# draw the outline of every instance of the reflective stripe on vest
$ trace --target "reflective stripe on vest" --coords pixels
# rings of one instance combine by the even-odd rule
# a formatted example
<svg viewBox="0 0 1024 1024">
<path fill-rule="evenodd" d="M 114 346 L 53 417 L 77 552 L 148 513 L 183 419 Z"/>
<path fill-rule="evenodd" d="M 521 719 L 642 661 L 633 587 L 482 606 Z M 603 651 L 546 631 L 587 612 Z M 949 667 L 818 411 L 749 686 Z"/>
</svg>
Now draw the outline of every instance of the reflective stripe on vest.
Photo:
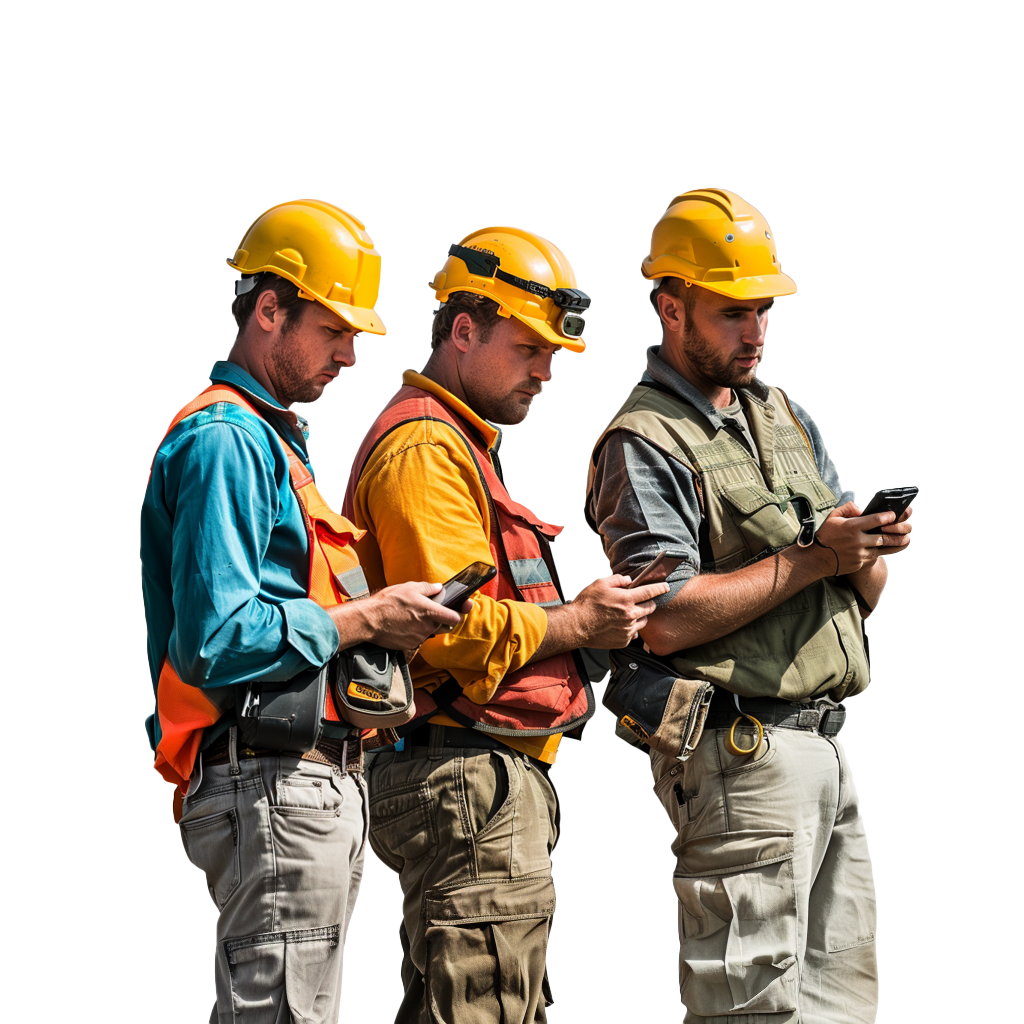
<svg viewBox="0 0 1024 1024">
<path fill-rule="evenodd" d="M 598 443 L 590 467 L 587 502 L 590 508 L 598 451 L 610 432 L 624 429 L 648 440 L 695 475 L 706 535 L 701 544 L 701 571 L 732 572 L 794 544 L 801 527 L 792 498 L 804 498 L 813 512 L 816 529 L 836 505 L 836 497 L 820 478 L 809 442 L 783 391 L 770 387 L 767 402 L 745 391 L 741 396 L 760 462 L 725 429 L 715 429 L 701 412 L 679 397 L 643 383 L 637 385 Z M 672 655 L 672 664 L 684 677 L 708 680 L 742 696 L 800 700 L 827 693 L 837 701 L 863 690 L 870 682 L 861 618 L 852 589 L 840 580 L 822 578 L 767 613 L 724 637 Z"/>
<path fill-rule="evenodd" d="M 494 600 L 523 601 L 548 607 L 564 601 L 549 565 L 550 553 L 544 551 L 547 541 L 561 533 L 561 527 L 549 525 L 511 498 L 494 469 L 489 453 L 470 426 L 430 393 L 406 384 L 385 408 L 366 436 L 355 460 L 360 475 L 374 449 L 384 437 L 401 424 L 422 420 L 438 420 L 450 426 L 465 446 L 475 464 L 490 509 L 487 518 L 488 545 L 499 574 L 479 591 Z M 594 712 L 593 692 L 572 653 L 564 653 L 530 664 L 503 677 L 486 706 L 470 701 L 452 679 L 436 689 L 446 713 L 460 723 L 495 735 L 542 736 L 571 731 L 586 722 Z M 425 718 L 438 712 L 438 705 L 426 690 L 419 689 L 416 696 L 417 716 Z M 450 705 L 441 695 L 452 697 Z"/>
<path fill-rule="evenodd" d="M 308 469 L 285 442 L 289 465 L 290 483 L 306 524 L 309 561 L 307 596 L 323 608 L 329 608 L 366 592 L 366 583 L 352 544 L 363 535 L 349 520 L 333 512 L 319 493 Z M 234 686 L 220 687 L 209 690 L 187 684 L 180 678 L 165 651 L 157 687 L 157 719 L 160 731 L 154 767 L 165 778 L 186 790 L 201 744 L 203 730 L 217 722 L 226 711 L 234 707 Z M 235 390 L 217 383 L 207 389 L 180 411 L 168 426 L 165 437 L 188 416 L 222 402 L 235 405 L 262 419 L 259 410 Z M 336 720 L 337 716 L 330 702 L 325 716 Z"/>
</svg>

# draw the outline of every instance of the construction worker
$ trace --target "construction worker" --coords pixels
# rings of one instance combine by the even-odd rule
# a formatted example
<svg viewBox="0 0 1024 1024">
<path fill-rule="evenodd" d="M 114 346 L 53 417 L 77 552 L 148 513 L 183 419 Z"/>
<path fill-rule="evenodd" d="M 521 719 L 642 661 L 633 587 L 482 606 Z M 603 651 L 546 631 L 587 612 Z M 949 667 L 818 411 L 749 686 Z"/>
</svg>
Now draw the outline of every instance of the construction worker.
<svg viewBox="0 0 1024 1024">
<path fill-rule="evenodd" d="M 677 830 L 674 885 L 679 903 L 681 995 L 688 1021 L 865 1022 L 874 1020 L 876 993 L 874 893 L 865 835 L 845 755 L 835 739 L 846 713 L 841 703 L 868 684 L 868 663 L 862 621 L 876 605 L 887 577 L 881 556 L 906 549 L 911 525 L 889 513 L 864 516 L 843 489 L 814 422 L 802 408 L 756 377 L 773 299 L 797 291 L 781 268 L 770 228 L 760 213 L 732 192 L 707 188 L 677 196 L 657 224 L 642 274 L 655 282 L 651 299 L 662 323 L 662 344 L 648 349 L 646 371 L 597 443 L 590 467 L 586 512 L 617 572 L 630 573 L 664 549 L 682 559 L 641 634 L 643 643 L 680 677 L 715 684 L 701 740 L 686 761 L 651 750 L 655 789 Z"/>
<path fill-rule="evenodd" d="M 593 582 L 572 601 L 564 604 L 549 546 L 560 531 L 509 497 L 498 458 L 501 424 L 521 423 L 551 373 L 552 359 L 561 349 L 582 352 L 583 313 L 590 304 L 562 251 L 536 234 L 506 227 L 477 231 L 453 247 L 431 286 L 441 304 L 433 322 L 431 355 L 421 373 L 406 371 L 401 388 L 374 423 L 355 458 L 344 511 L 365 534 L 357 546 L 371 586 L 411 579 L 451 577 L 476 561 L 498 570 L 473 596 L 472 610 L 455 630 L 424 642 L 413 664 L 417 713 L 394 750 L 374 753 L 368 772 L 372 847 L 399 874 L 405 902 L 402 928 L 404 999 L 396 1018 L 399 1024 L 543 1021 L 550 998 L 545 965 L 547 938 L 554 906 L 550 855 L 558 836 L 558 801 L 548 775 L 563 734 L 577 738 L 595 708 L 580 648 L 621 648 L 642 628 L 665 584 L 627 589 L 629 577 L 615 576 Z"/>
<path fill-rule="evenodd" d="M 344 936 L 361 878 L 365 818 L 360 735 L 338 722 L 335 738 L 281 750 L 265 743 L 253 750 L 239 739 L 239 711 L 251 716 L 266 683 L 286 690 L 322 667 L 337 650 L 368 641 L 396 650 L 414 647 L 440 626 L 457 624 L 460 615 L 431 600 L 441 584 L 404 583 L 351 603 L 367 589 L 351 544 L 359 531 L 328 508 L 316 490 L 307 453 L 307 424 L 289 406 L 316 400 L 340 370 L 355 363 L 354 341 L 359 332 L 385 333 L 375 309 L 381 260 L 361 222 L 333 205 L 309 200 L 274 206 L 251 225 L 229 265 L 242 273 L 232 309 L 239 331 L 227 359 L 213 367 L 211 387 L 177 414 L 156 453 L 142 511 L 141 549 L 150 664 L 157 708 L 147 724 L 157 770 L 175 786 L 175 812 L 189 859 L 203 871 L 217 909 L 216 999 L 211 1022 L 337 1021 Z"/>
</svg>

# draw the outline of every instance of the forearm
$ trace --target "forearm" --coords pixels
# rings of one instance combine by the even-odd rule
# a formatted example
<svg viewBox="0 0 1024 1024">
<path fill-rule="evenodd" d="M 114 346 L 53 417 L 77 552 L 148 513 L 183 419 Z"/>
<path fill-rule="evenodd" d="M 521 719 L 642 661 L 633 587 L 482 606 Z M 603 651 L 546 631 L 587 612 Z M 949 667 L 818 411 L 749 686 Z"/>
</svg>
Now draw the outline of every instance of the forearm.
<svg viewBox="0 0 1024 1024">
<path fill-rule="evenodd" d="M 733 632 L 776 607 L 817 580 L 831 574 L 834 564 L 832 553 L 817 546 L 802 549 L 794 545 L 773 556 L 736 571 L 722 574 L 706 573 L 691 578 L 668 604 L 654 612 L 640 635 L 654 653 L 662 656 L 714 640 Z"/>
<path fill-rule="evenodd" d="M 530 661 L 536 662 L 552 656 L 574 650 L 587 645 L 587 638 L 576 609 L 571 603 L 547 608 L 547 629 L 541 642 Z"/>
<path fill-rule="evenodd" d="M 849 574 L 845 577 L 863 600 L 863 604 L 858 600 L 862 617 L 866 618 L 876 607 L 887 580 L 887 565 L 884 559 L 879 558 L 875 562 Z"/>
</svg>

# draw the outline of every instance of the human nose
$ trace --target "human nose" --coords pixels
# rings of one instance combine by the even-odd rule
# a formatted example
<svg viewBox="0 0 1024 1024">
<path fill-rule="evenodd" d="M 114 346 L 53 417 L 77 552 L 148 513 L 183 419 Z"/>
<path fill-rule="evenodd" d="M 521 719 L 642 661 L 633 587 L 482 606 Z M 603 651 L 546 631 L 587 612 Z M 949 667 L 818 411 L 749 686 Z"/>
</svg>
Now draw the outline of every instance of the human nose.
<svg viewBox="0 0 1024 1024">
<path fill-rule="evenodd" d="M 346 367 L 350 367 L 354 365 L 356 361 L 356 357 L 354 345 L 356 334 L 352 334 L 343 336 L 333 355 L 333 360 Z"/>
<path fill-rule="evenodd" d="M 767 321 L 767 314 L 760 315 L 754 313 L 744 320 L 744 328 L 741 340 L 746 344 L 756 347 L 764 346 Z"/>
<path fill-rule="evenodd" d="M 531 376 L 543 382 L 547 382 L 551 380 L 551 363 L 553 352 L 548 352 L 538 358 L 538 360 L 531 372 Z"/>
</svg>

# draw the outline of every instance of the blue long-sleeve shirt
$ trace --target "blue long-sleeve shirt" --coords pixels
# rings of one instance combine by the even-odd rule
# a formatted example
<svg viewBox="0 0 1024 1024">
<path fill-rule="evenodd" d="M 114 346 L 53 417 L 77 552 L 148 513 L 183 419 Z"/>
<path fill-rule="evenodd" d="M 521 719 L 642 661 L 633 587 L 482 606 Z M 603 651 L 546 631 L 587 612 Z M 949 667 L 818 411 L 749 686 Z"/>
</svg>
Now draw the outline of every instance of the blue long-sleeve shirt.
<svg viewBox="0 0 1024 1024">
<path fill-rule="evenodd" d="M 306 422 L 279 404 L 246 372 L 231 362 L 217 362 L 209 379 L 239 389 L 267 418 L 258 417 L 231 403 L 218 403 L 186 418 L 167 435 L 157 452 L 142 508 L 141 531 L 142 582 L 148 629 L 148 654 L 155 692 L 165 653 L 183 682 L 202 688 L 221 688 L 258 679 L 285 680 L 306 669 L 324 664 L 338 647 L 339 635 L 330 615 L 306 596 L 309 570 L 308 539 L 301 509 L 290 484 L 286 443 L 308 466 Z M 204 746 L 235 721 L 230 710 L 204 738 Z M 155 715 L 146 721 L 152 747 L 159 742 L 159 723 Z"/>
</svg>

